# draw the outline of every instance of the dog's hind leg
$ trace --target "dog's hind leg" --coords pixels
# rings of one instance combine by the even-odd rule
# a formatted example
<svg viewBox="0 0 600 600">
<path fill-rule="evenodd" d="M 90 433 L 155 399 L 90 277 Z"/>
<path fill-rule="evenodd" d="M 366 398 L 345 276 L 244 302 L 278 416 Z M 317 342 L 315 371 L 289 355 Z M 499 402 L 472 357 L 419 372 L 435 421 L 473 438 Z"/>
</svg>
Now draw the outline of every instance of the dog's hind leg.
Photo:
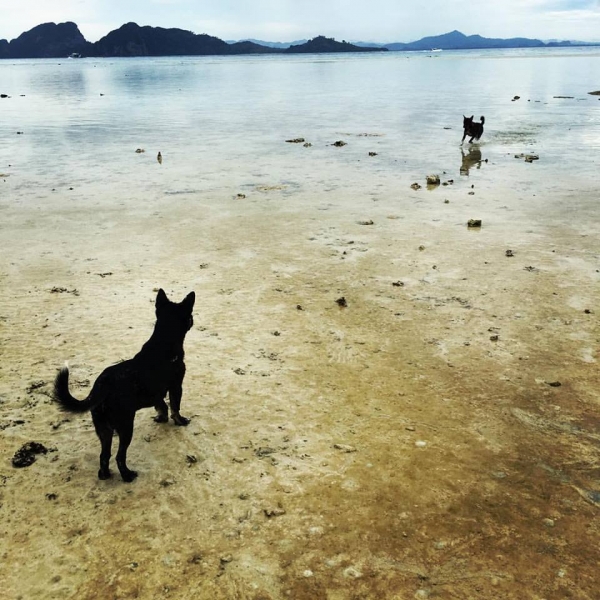
<svg viewBox="0 0 600 600">
<path fill-rule="evenodd" d="M 96 432 L 101 443 L 100 466 L 98 473 L 98 478 L 104 480 L 111 477 L 111 472 L 109 467 L 109 463 L 111 455 L 112 440 L 114 430 L 108 422 L 103 414 L 96 411 L 92 411 L 92 416 Z"/>
<path fill-rule="evenodd" d="M 166 402 L 162 399 L 154 405 L 155 408 L 158 414 L 154 416 L 154 421 L 160 423 L 168 422 L 168 408 Z"/>
<path fill-rule="evenodd" d="M 115 427 L 119 437 L 119 446 L 116 457 L 116 461 L 123 480 L 126 482 L 131 482 L 138 476 L 137 472 L 129 469 L 126 463 L 126 457 L 128 448 L 132 439 L 135 413 L 131 413 L 122 416 L 118 425 Z"/>
<path fill-rule="evenodd" d="M 183 426 L 187 426 L 191 420 L 183 416 L 179 412 L 182 395 L 182 387 L 181 383 L 172 385 L 172 386 L 169 390 L 169 402 L 171 410 L 171 417 L 176 425 Z"/>
</svg>

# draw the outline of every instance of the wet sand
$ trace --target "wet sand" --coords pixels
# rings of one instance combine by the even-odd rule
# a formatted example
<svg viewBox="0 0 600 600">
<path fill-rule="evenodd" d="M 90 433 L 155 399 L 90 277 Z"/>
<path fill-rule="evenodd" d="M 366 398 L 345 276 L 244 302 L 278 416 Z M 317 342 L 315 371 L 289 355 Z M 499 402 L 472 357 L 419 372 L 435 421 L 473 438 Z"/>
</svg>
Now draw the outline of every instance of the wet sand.
<svg viewBox="0 0 600 600">
<path fill-rule="evenodd" d="M 363 599 L 461 598 L 591 599 L 597 596 L 600 522 L 598 374 L 599 227 L 591 191 L 550 192 L 541 180 L 521 189 L 494 177 L 491 167 L 480 184 L 455 174 L 455 184 L 430 190 L 412 190 L 406 174 L 378 189 L 376 199 L 342 187 L 327 194 L 293 188 L 278 174 L 258 185 L 232 186 L 217 198 L 191 193 L 148 195 L 143 202 L 131 202 L 118 190 L 101 205 L 76 202 L 78 190 L 59 190 L 35 206 L 3 200 L 0 263 L 0 428 L 1 577 L 5 598 L 52 598 Z M 160 286 L 176 301 L 196 290 L 195 326 L 186 338 L 186 375 L 181 413 L 193 419 L 187 429 L 152 422 L 153 410 L 139 411 L 128 463 L 140 473 L 135 483 L 96 480 L 99 446 L 89 416 L 61 414 L 48 398 L 56 369 L 69 360 L 74 395 L 83 398 L 102 368 L 136 353 L 152 331 L 154 296 Z M 29 440 L 51 449 L 27 468 L 14 469 L 12 455 Z M 483 221 L 480 230 L 466 227 L 472 217 Z"/>
</svg>

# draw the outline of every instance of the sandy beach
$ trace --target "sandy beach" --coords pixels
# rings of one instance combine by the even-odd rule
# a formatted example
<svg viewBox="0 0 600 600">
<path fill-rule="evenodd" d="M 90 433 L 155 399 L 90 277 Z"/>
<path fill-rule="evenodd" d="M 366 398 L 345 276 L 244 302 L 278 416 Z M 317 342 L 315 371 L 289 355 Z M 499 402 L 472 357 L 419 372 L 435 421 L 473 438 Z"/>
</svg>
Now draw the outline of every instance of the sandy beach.
<svg viewBox="0 0 600 600">
<path fill-rule="evenodd" d="M 600 520 L 598 382 L 598 227 L 594 195 L 585 189 L 564 193 L 541 215 L 535 184 L 519 189 L 494 178 L 491 166 L 477 182 L 454 175 L 455 184 L 431 189 L 412 190 L 406 174 L 369 197 L 347 204 L 343 188 L 327 194 L 293 189 L 277 172 L 259 185 L 231 186 L 216 205 L 200 193 L 150 194 L 136 203 L 117 193 L 99 202 L 74 202 L 79 190 L 59 189 L 36 206 L 3 200 L 0 270 L 0 429 L 1 580 L 4 597 L 13 599 L 182 598 L 274 600 L 284 598 L 315 600 L 445 598 L 591 599 L 597 596 Z M 56 370 L 68 360 L 74 394 L 83 399 L 102 368 L 136 353 L 153 330 L 155 294 L 161 286 L 174 301 L 196 290 L 195 325 L 186 338 L 186 375 L 181 413 L 193 419 L 187 429 L 154 423 L 152 410 L 139 411 L 128 461 L 140 474 L 133 484 L 97 480 L 99 446 L 89 416 L 61 414 L 49 398 Z M 27 468 L 12 467 L 13 453 L 32 440 L 49 449 Z M 374 145 L 364 138 L 353 139 L 362 156 Z M 482 228 L 467 228 L 470 218 L 482 219 Z M 570 219 L 553 207 L 570 205 Z"/>
</svg>

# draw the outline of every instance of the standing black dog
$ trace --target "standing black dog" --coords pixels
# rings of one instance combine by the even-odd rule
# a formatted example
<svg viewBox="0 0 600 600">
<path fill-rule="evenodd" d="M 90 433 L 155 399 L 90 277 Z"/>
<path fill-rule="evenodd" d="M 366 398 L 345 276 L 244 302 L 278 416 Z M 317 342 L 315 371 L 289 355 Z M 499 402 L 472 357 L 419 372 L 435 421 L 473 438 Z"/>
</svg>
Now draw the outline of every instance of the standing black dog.
<svg viewBox="0 0 600 600">
<path fill-rule="evenodd" d="M 132 438 L 135 414 L 140 409 L 154 406 L 158 413 L 154 420 L 161 422 L 168 422 L 168 408 L 164 399 L 168 392 L 172 418 L 176 425 L 185 426 L 190 421 L 179 413 L 182 394 L 182 387 L 185 371 L 183 342 L 186 335 L 193 325 L 192 312 L 196 294 L 192 292 L 180 303 L 171 302 L 161 288 L 156 297 L 156 322 L 153 334 L 133 358 L 106 368 L 97 378 L 89 395 L 85 400 L 79 401 L 70 394 L 68 385 L 69 375 L 68 367 L 62 368 L 55 379 L 54 398 L 65 410 L 76 412 L 91 410 L 93 422 L 101 444 L 99 479 L 106 479 L 112 476 L 109 467 L 113 433 L 116 429 L 119 439 L 119 446 L 116 461 L 123 480 L 129 483 L 135 479 L 137 472 L 129 469 L 126 463 L 126 453 Z"/>
<path fill-rule="evenodd" d="M 463 115 L 463 122 L 464 134 L 460 144 L 462 144 L 467 136 L 471 136 L 470 137 L 469 143 L 472 143 L 474 139 L 479 140 L 482 135 L 484 130 L 483 126 L 485 121 L 485 117 L 481 116 L 481 123 L 474 122 L 474 115 L 468 118 Z"/>
</svg>

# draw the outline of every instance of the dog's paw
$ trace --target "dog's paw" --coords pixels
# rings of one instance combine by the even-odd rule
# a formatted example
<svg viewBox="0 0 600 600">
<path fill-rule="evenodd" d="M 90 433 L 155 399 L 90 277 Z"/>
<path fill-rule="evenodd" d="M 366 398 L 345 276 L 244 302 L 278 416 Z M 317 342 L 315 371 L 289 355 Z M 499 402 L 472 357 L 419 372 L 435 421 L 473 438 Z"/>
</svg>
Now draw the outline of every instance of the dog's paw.
<svg viewBox="0 0 600 600">
<path fill-rule="evenodd" d="M 171 416 L 173 420 L 176 426 L 186 426 L 190 423 L 190 419 L 186 418 L 179 414 L 175 414 Z"/>
<path fill-rule="evenodd" d="M 158 413 L 158 414 L 154 416 L 153 420 L 158 423 L 163 423 L 168 422 L 168 414 L 166 413 Z"/>
<path fill-rule="evenodd" d="M 132 482 L 138 475 L 139 474 L 135 471 L 131 470 L 128 470 L 120 473 L 124 482 Z"/>
<path fill-rule="evenodd" d="M 98 478 L 101 480 L 106 480 L 112 477 L 112 474 L 110 470 L 106 469 L 107 470 L 100 469 L 98 472 Z"/>
</svg>

